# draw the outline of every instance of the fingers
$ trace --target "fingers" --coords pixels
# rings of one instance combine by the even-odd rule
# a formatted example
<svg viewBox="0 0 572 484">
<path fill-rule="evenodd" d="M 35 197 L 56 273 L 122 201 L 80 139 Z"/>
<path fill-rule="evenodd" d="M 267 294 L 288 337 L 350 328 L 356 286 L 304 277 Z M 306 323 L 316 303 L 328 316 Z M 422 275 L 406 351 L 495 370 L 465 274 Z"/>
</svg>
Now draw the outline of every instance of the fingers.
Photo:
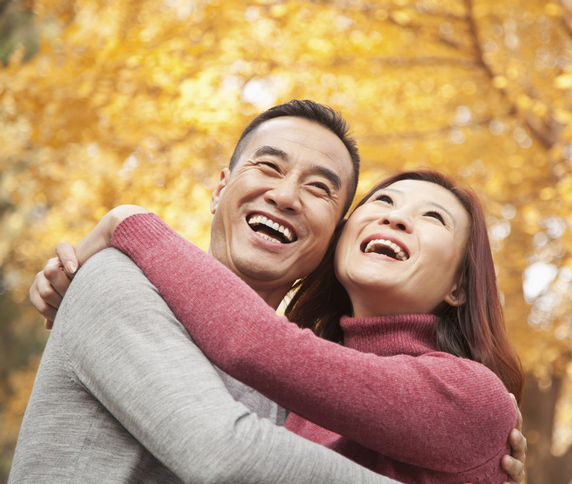
<svg viewBox="0 0 572 484">
<path fill-rule="evenodd" d="M 524 465 L 526 459 L 527 441 L 523 434 L 517 429 L 513 429 L 510 434 L 508 440 L 512 450 L 512 456 L 505 455 L 501 461 L 503 469 L 508 473 L 509 478 L 508 484 L 519 484 L 523 482 L 525 474 Z"/>
<path fill-rule="evenodd" d="M 64 269 L 65 273 L 69 279 L 73 279 L 76 272 L 79 267 L 79 262 L 75 250 L 74 246 L 68 243 L 63 242 L 56 245 L 56 253 Z"/>
<path fill-rule="evenodd" d="M 511 454 L 513 458 L 519 461 L 524 465 L 526 459 L 527 441 L 523 434 L 517 429 L 513 429 L 509 436 L 509 443 L 512 450 Z"/>
<path fill-rule="evenodd" d="M 53 288 L 42 272 L 41 272 L 36 275 L 35 280 L 30 290 L 30 301 L 39 313 L 47 319 L 53 321 L 62 298 Z"/>
<path fill-rule="evenodd" d="M 520 461 L 515 459 L 508 455 L 505 455 L 501 461 L 502 468 L 508 473 L 509 480 L 507 483 L 506 481 L 502 484 L 520 484 L 523 482 L 525 474 L 524 469 L 524 464 Z"/>
<path fill-rule="evenodd" d="M 38 279 L 39 284 L 38 288 L 43 299 L 50 304 L 57 308 L 70 285 L 70 280 L 64 271 L 62 265 L 56 257 L 48 261 L 44 269 L 43 274 L 44 277 Z M 58 301 L 56 294 L 60 296 Z"/>
<path fill-rule="evenodd" d="M 523 418 L 515 396 L 511 393 L 510 394 L 516 409 L 517 413 L 517 422 L 516 429 L 520 431 L 522 431 Z"/>
</svg>

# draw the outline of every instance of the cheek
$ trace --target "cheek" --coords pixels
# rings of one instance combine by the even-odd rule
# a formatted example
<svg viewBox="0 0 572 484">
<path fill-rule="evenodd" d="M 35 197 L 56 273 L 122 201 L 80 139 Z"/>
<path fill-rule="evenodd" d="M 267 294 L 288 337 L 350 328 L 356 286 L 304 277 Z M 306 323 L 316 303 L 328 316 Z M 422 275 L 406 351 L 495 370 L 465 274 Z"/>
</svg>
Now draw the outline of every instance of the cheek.
<svg viewBox="0 0 572 484">
<path fill-rule="evenodd" d="M 340 265 L 340 261 L 341 257 L 340 252 L 340 248 L 339 243 L 335 250 L 334 257 L 334 271 L 337 278 L 339 279 Z"/>
<path fill-rule="evenodd" d="M 456 264 L 456 248 L 450 239 L 445 239 L 442 234 L 437 234 L 439 236 L 419 241 L 421 245 L 425 247 L 424 260 L 421 268 L 425 278 L 434 281 L 434 283 L 449 282 L 450 274 L 455 274 Z"/>
<path fill-rule="evenodd" d="M 352 267 L 355 268 L 356 264 L 351 262 L 349 259 L 351 255 L 350 252 L 350 245 L 348 239 L 342 235 L 335 250 L 334 259 L 334 269 L 336 276 L 343 286 L 347 283 Z"/>
<path fill-rule="evenodd" d="M 454 283 L 456 277 L 459 264 L 459 257 L 454 247 L 449 247 L 447 251 L 440 254 L 435 254 L 435 262 L 433 266 L 434 268 L 435 282 L 437 285 L 441 285 L 447 288 Z"/>
</svg>

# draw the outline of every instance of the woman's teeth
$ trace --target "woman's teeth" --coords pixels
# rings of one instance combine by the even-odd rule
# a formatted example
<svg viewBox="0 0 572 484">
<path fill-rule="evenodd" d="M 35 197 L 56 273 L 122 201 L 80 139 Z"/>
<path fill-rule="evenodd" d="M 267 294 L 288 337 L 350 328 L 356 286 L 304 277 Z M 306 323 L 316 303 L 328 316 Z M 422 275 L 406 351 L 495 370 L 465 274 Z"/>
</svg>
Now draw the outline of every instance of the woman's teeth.
<svg viewBox="0 0 572 484">
<path fill-rule="evenodd" d="M 385 247 L 390 248 L 394 252 L 397 259 L 401 261 L 406 261 L 408 258 L 407 254 L 395 243 L 384 239 L 374 239 L 369 242 L 365 248 L 364 252 L 367 253 L 375 252 L 379 252 L 381 247 Z"/>
<path fill-rule="evenodd" d="M 264 216 L 258 215 L 252 217 L 248 219 L 248 224 L 252 226 L 259 225 L 264 225 L 282 234 L 287 242 L 292 242 L 296 239 L 294 235 L 289 228 L 285 227 L 274 221 Z M 276 242 L 282 242 L 266 234 L 258 233 L 259 235 L 268 240 Z"/>
<path fill-rule="evenodd" d="M 282 241 L 281 241 L 263 233 L 259 232 L 257 232 L 257 235 L 269 241 L 277 243 L 282 243 Z"/>
</svg>

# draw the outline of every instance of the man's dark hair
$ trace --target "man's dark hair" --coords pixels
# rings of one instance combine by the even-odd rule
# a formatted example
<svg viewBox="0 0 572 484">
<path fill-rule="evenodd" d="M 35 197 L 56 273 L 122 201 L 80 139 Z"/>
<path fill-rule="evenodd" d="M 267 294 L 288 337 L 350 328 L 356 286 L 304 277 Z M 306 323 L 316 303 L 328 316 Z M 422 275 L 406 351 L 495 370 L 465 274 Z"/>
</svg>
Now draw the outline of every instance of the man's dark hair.
<svg viewBox="0 0 572 484">
<path fill-rule="evenodd" d="M 348 186 L 347 199 L 344 208 L 344 215 L 350 207 L 356 191 L 359 175 L 360 159 L 356 142 L 350 133 L 350 126 L 340 113 L 328 106 L 309 100 L 294 100 L 271 108 L 257 116 L 247 127 L 243 132 L 237 144 L 230 161 L 229 169 L 232 171 L 241 155 L 243 150 L 251 136 L 260 125 L 269 120 L 281 117 L 297 117 L 305 119 L 320 125 L 334 133 L 344 144 L 350 155 L 353 167 L 352 178 Z"/>
</svg>

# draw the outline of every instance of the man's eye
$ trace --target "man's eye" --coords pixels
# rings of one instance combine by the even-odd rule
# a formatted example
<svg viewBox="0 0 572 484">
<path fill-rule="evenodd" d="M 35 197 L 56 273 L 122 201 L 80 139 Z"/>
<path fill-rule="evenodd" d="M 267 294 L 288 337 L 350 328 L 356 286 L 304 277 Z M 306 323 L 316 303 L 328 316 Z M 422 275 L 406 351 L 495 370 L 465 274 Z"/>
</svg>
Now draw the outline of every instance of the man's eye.
<svg viewBox="0 0 572 484">
<path fill-rule="evenodd" d="M 278 167 L 275 163 L 266 161 L 258 163 L 261 165 L 266 166 L 278 172 L 280 171 Z"/>
<path fill-rule="evenodd" d="M 388 203 L 391 205 L 393 205 L 393 200 L 387 195 L 382 194 L 375 197 L 374 201 L 380 201 Z"/>
<path fill-rule="evenodd" d="M 311 184 L 314 186 L 325 192 L 328 195 L 332 194 L 331 193 L 329 187 L 323 183 L 318 182 Z"/>
<path fill-rule="evenodd" d="M 426 216 L 434 218 L 438 220 L 444 225 L 446 225 L 443 216 L 439 213 L 434 211 L 430 211 L 425 214 Z"/>
</svg>

